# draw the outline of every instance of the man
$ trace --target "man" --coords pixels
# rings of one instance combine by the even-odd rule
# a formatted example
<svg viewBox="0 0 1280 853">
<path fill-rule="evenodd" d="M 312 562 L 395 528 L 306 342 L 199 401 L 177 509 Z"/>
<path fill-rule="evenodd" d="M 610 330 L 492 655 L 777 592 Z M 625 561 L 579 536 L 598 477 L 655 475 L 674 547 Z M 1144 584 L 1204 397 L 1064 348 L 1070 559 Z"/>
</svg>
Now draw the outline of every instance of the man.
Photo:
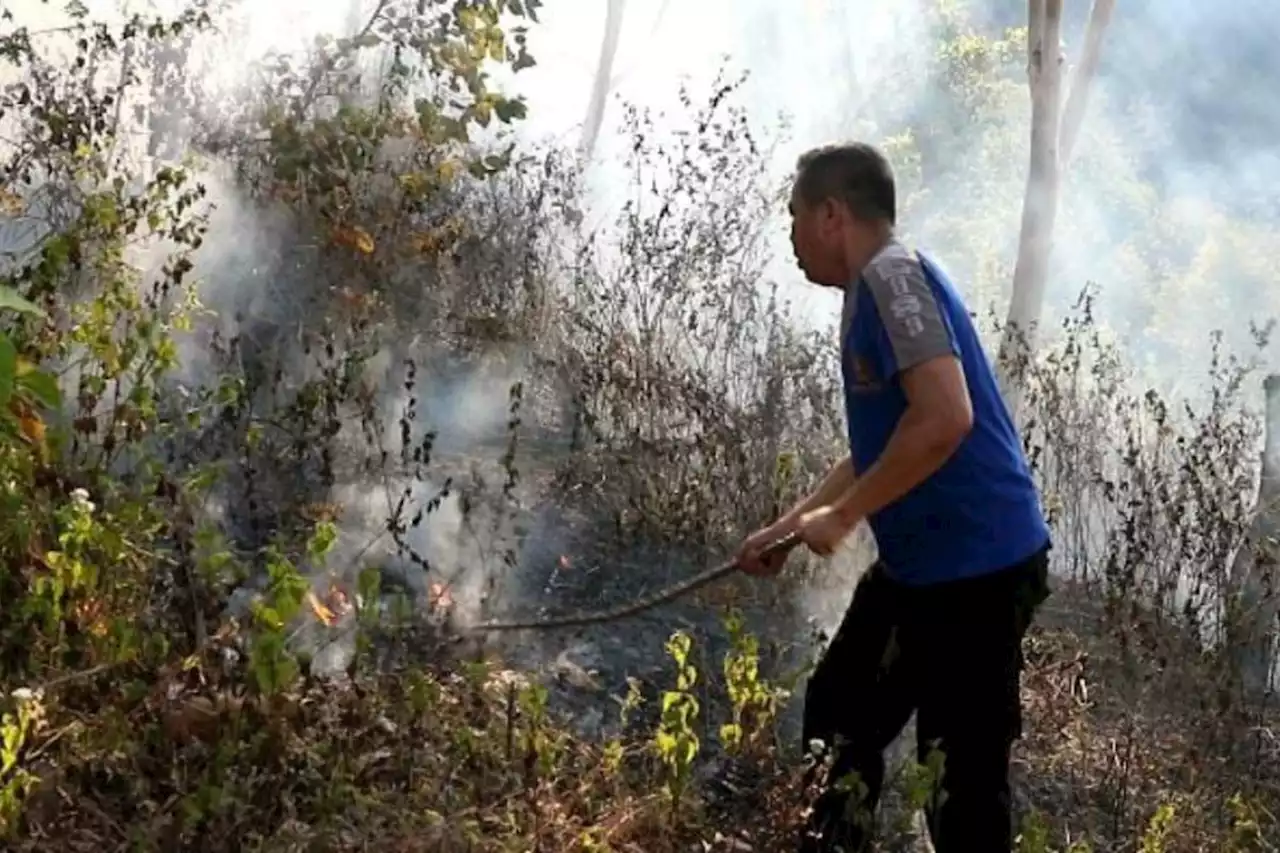
<svg viewBox="0 0 1280 853">
<path fill-rule="evenodd" d="M 812 495 L 744 542 L 738 557 L 743 570 L 759 575 L 775 574 L 787 555 L 761 558 L 763 546 L 793 532 L 818 555 L 829 555 L 863 518 L 870 523 L 880 557 L 859 582 L 845 617 L 807 686 L 804 715 L 805 747 L 821 742 L 833 759 L 826 788 L 815 805 L 801 850 L 858 852 L 870 849 L 874 811 L 884 780 L 884 752 L 916 711 L 919 761 L 942 771 L 928 810 L 930 832 L 938 853 L 1004 853 L 1012 848 L 1009 778 L 1010 749 L 1021 731 L 1021 639 L 1046 595 L 1050 536 L 1016 429 L 966 308 L 946 274 L 930 260 L 905 248 L 895 237 L 895 181 L 886 158 L 867 144 L 850 144 L 814 149 L 800 159 L 791 202 L 793 250 L 808 280 L 845 291 L 840 348 L 851 454 L 832 469 Z"/>
</svg>

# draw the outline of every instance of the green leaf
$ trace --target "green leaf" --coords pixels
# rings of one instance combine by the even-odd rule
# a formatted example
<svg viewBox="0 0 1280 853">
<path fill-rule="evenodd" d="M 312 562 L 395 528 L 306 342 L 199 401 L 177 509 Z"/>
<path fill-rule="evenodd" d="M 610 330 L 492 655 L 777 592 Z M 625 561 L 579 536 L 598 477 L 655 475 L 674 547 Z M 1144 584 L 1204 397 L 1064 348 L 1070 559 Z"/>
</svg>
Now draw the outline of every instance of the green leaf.
<svg viewBox="0 0 1280 853">
<path fill-rule="evenodd" d="M 506 124 L 515 120 L 524 119 L 527 115 L 527 107 L 520 99 L 497 99 L 493 106 L 493 110 L 500 122 Z"/>
<path fill-rule="evenodd" d="M 12 287 L 0 285 L 0 310 L 9 310 L 30 315 L 41 316 L 44 312 L 39 306 L 23 297 Z"/>
<path fill-rule="evenodd" d="M 45 407 L 51 409 L 58 408 L 61 404 L 62 395 L 55 376 L 45 371 L 32 370 L 18 378 L 18 386 L 27 392 Z"/>
<path fill-rule="evenodd" d="M 0 335 L 0 408 L 7 406 L 13 394 L 17 368 L 17 353 L 13 343 L 7 336 Z"/>
</svg>

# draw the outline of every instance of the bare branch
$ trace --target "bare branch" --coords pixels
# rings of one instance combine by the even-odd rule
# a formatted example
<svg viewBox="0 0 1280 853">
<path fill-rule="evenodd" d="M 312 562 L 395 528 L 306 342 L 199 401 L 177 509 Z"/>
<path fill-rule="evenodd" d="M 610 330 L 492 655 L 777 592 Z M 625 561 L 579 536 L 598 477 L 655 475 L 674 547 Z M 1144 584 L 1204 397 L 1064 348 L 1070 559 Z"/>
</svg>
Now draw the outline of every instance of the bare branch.
<svg viewBox="0 0 1280 853">
<path fill-rule="evenodd" d="M 663 0 L 651 26 L 647 41 L 651 42 L 655 40 L 660 29 L 663 20 L 670 5 L 670 0 Z M 615 74 L 609 82 L 609 90 L 614 90 L 631 75 L 635 66 L 625 69 Z"/>
<path fill-rule="evenodd" d="M 1072 74 L 1069 92 L 1063 109 L 1059 147 L 1060 161 L 1064 167 L 1070 161 L 1088 103 L 1089 96 L 1100 60 L 1102 42 L 1114 10 L 1115 0 L 1094 0 L 1088 21 L 1082 53 L 1077 66 Z"/>
<path fill-rule="evenodd" d="M 608 0 L 605 25 L 598 64 L 584 125 L 581 148 L 585 157 L 590 158 L 594 151 L 602 124 L 606 104 L 612 81 L 612 68 L 618 47 L 625 4 L 625 0 Z"/>
<path fill-rule="evenodd" d="M 361 40 L 370 33 L 380 19 L 391 0 L 378 0 L 377 5 L 371 13 L 364 27 L 352 37 L 349 49 L 334 52 L 317 68 L 313 70 L 312 76 L 307 88 L 295 104 L 294 114 L 296 118 L 301 119 L 314 102 L 320 84 L 328 74 L 335 69 L 340 59 L 349 54 L 358 51 Z"/>
</svg>

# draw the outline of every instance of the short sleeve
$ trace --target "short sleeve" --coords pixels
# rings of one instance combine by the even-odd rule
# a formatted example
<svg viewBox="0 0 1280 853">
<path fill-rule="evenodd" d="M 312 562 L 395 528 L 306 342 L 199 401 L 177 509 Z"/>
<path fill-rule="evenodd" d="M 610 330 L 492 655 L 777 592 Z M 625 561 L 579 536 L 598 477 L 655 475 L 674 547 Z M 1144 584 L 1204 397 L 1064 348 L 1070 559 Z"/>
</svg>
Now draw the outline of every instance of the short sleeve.
<svg viewBox="0 0 1280 853">
<path fill-rule="evenodd" d="M 877 345 L 886 376 L 891 376 L 934 357 L 959 354 L 951 327 L 936 297 L 918 258 L 897 244 L 878 255 L 864 271 L 863 278 L 877 310 L 881 328 L 877 338 Z"/>
</svg>

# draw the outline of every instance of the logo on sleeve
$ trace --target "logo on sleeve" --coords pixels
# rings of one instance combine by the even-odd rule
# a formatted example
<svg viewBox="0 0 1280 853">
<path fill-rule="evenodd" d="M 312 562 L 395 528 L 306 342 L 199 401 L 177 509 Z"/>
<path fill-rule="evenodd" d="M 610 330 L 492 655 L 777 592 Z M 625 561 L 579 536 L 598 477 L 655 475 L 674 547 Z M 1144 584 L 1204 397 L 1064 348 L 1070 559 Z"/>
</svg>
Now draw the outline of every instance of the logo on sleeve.
<svg viewBox="0 0 1280 853">
<path fill-rule="evenodd" d="M 887 285 L 891 295 L 889 311 L 903 333 L 912 339 L 925 331 L 925 325 L 921 315 L 924 309 L 924 305 L 918 293 L 919 285 L 919 272 L 910 259 L 893 256 L 883 257 L 876 265 L 876 272 Z"/>
</svg>

